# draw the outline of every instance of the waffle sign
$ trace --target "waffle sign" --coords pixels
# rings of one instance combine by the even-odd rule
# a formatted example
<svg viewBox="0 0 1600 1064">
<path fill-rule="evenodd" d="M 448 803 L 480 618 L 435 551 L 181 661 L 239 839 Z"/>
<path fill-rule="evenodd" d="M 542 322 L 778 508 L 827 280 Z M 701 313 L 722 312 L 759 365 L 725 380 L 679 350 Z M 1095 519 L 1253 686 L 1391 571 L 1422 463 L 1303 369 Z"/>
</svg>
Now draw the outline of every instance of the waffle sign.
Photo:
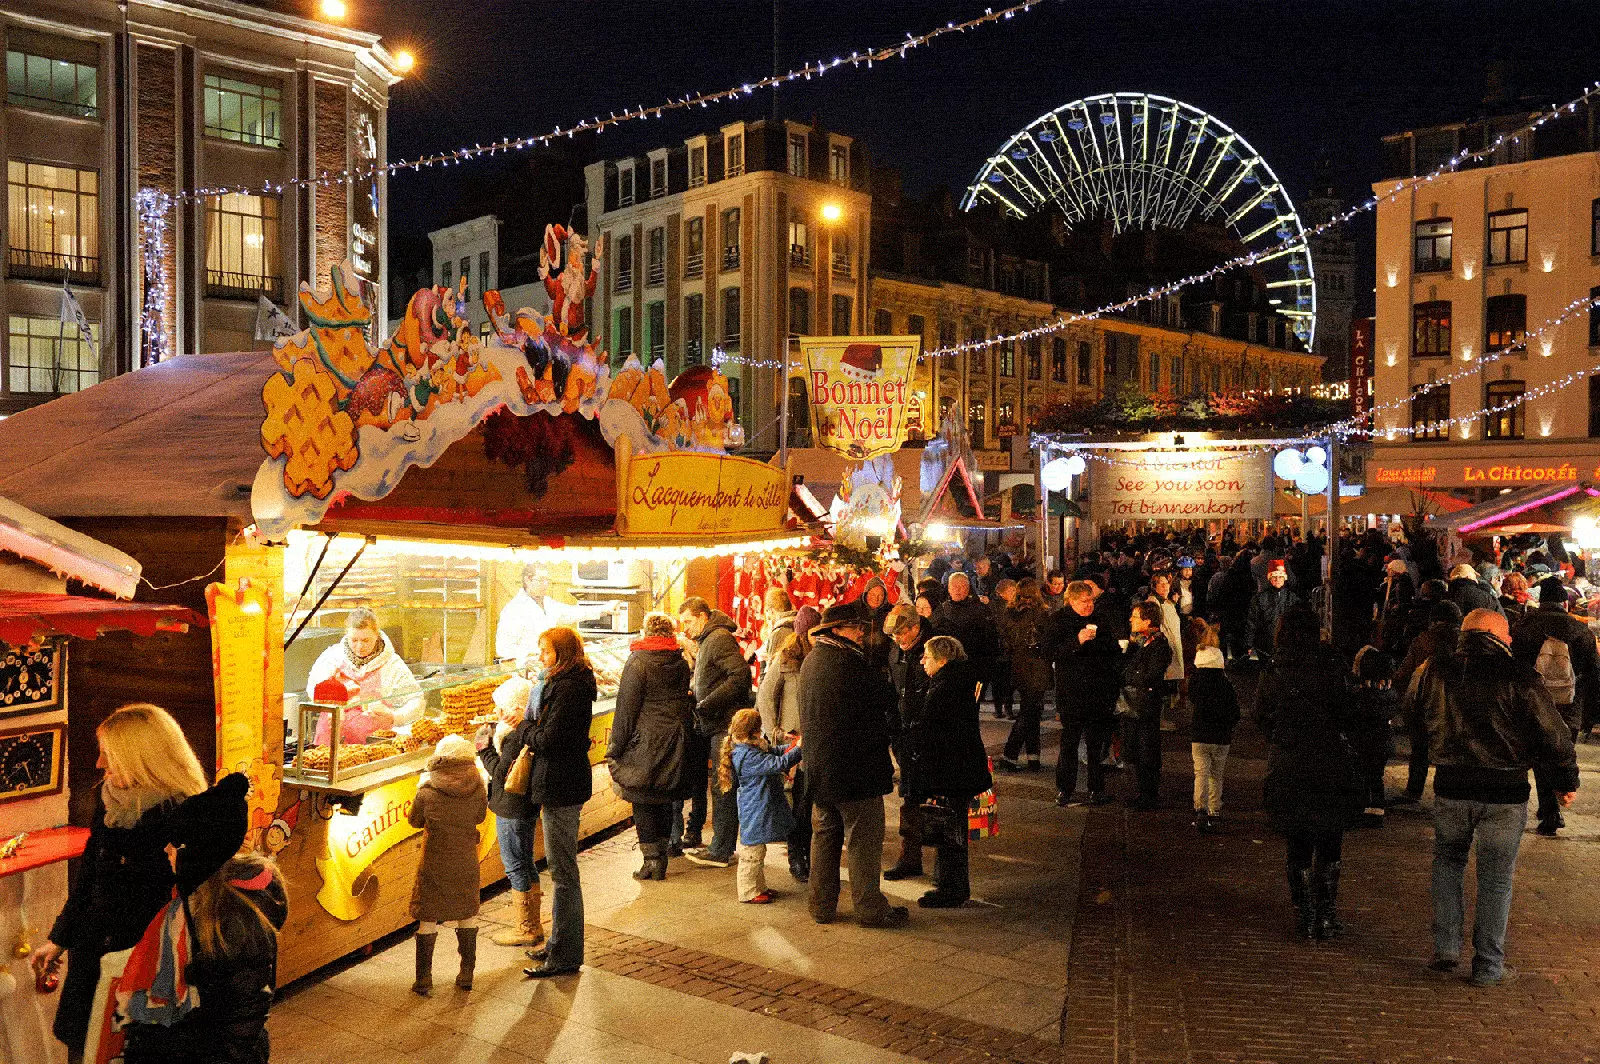
<svg viewBox="0 0 1600 1064">
<path fill-rule="evenodd" d="M 892 453 L 900 448 L 907 436 L 910 406 L 913 400 L 912 377 L 921 346 L 921 336 L 877 336 L 869 337 L 802 337 L 797 340 L 801 350 L 814 443 L 853 460 L 865 460 Z"/>
</svg>

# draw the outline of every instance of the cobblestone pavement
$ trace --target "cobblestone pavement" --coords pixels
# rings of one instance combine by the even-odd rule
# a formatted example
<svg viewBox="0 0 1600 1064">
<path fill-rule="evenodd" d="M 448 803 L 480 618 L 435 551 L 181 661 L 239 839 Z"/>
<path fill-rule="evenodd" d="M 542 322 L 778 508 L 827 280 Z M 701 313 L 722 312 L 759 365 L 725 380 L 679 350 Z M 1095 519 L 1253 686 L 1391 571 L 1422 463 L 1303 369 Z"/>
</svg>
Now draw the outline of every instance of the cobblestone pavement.
<svg viewBox="0 0 1600 1064">
<path fill-rule="evenodd" d="M 1348 931 L 1335 943 L 1311 944 L 1291 937 L 1281 838 L 1271 835 L 1259 806 L 1265 754 L 1245 725 L 1227 766 L 1225 831 L 1203 838 L 1190 827 L 1189 796 L 1192 776 L 1186 745 L 1167 735 L 1163 809 L 1149 814 L 1108 807 L 1091 813 L 1084 837 L 1081 885 L 1071 958 L 1063 1060 L 1076 1064 L 1321 1064 L 1325 1062 L 1572 1062 L 1600 1060 L 1600 942 L 1593 873 L 1600 870 L 1600 748 L 1580 746 L 1585 785 L 1561 838 L 1525 837 L 1518 864 L 1507 960 L 1522 971 L 1517 982 L 1494 989 L 1474 989 L 1460 977 L 1435 976 L 1424 969 L 1431 956 L 1429 887 L 1432 833 L 1427 813 L 1391 813 L 1384 829 L 1350 832 L 1344 841 L 1341 909 Z M 1404 767 L 1390 766 L 1391 791 L 1403 784 Z"/>
</svg>

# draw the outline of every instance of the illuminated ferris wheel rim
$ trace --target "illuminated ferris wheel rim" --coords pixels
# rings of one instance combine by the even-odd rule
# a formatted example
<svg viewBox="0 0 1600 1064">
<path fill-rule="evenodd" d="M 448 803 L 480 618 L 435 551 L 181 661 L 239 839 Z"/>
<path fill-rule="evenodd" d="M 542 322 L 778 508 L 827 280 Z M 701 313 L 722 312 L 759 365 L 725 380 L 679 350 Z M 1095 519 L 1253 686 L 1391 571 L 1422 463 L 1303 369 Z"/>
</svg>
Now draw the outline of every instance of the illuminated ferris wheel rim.
<svg viewBox="0 0 1600 1064">
<path fill-rule="evenodd" d="M 1116 92 L 1083 97 L 1047 112 L 1010 137 L 986 162 L 967 191 L 963 211 L 987 199 L 1017 218 L 1055 206 L 1070 226 L 1097 217 L 1108 217 L 1116 230 L 1166 228 L 1181 229 L 1196 217 L 1222 222 L 1248 250 L 1262 253 L 1256 264 L 1267 274 L 1269 296 L 1309 351 L 1313 349 L 1316 309 L 1314 273 L 1305 229 L 1289 194 L 1269 164 L 1242 134 L 1207 112 L 1171 97 L 1139 92 Z"/>
</svg>

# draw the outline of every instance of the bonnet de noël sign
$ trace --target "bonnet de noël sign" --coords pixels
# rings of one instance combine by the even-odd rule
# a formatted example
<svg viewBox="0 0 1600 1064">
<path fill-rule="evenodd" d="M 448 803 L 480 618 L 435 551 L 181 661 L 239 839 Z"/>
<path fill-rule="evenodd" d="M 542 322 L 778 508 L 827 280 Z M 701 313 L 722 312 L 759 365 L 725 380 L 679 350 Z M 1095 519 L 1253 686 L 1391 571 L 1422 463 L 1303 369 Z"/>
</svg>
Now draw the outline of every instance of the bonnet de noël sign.
<svg viewBox="0 0 1600 1064">
<path fill-rule="evenodd" d="M 803 337 L 798 340 L 806 373 L 806 388 L 814 443 L 853 460 L 867 460 L 899 450 L 908 433 L 908 410 L 913 400 L 912 377 L 921 346 L 921 336 L 876 336 L 868 337 Z"/>
</svg>

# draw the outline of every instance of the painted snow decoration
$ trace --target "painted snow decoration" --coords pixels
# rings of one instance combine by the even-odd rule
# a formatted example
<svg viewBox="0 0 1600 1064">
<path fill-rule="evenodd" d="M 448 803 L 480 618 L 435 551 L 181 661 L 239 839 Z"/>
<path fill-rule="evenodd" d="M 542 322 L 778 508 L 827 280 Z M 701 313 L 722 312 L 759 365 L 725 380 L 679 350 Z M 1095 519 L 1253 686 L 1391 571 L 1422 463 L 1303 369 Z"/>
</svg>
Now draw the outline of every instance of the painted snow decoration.
<svg viewBox="0 0 1600 1064">
<path fill-rule="evenodd" d="M 866 550 L 868 537 L 876 537 L 886 543 L 892 541 L 900 521 L 902 484 L 894 469 L 892 457 L 885 455 L 865 462 L 853 469 L 848 469 L 830 509 L 835 541 L 855 549 Z"/>
<path fill-rule="evenodd" d="M 526 306 L 509 313 L 498 291 L 482 296 L 492 329 L 486 342 L 474 335 L 466 316 L 464 290 L 435 286 L 415 293 L 393 338 L 374 351 L 364 339 L 371 315 L 344 281 L 354 273 L 347 263 L 331 268 L 330 286 L 316 291 L 303 282 L 299 297 L 308 328 L 276 342 L 272 353 L 279 368 L 263 385 L 262 443 L 267 455 L 252 485 L 252 513 L 261 533 L 275 540 L 294 527 L 317 524 L 333 504 L 347 496 L 374 502 L 388 494 L 412 466 L 429 466 L 498 409 L 520 416 L 537 413 L 597 418 L 608 444 L 627 435 L 637 453 L 683 450 L 721 451 L 741 441 L 726 378 L 710 368 L 693 367 L 669 387 L 660 359 L 645 370 L 631 354 L 613 379 L 608 355 L 591 344 L 581 302 L 595 282 L 582 268 L 587 246 L 582 236 L 551 225 L 546 231 L 540 271 L 553 300 L 550 316 Z"/>
</svg>

